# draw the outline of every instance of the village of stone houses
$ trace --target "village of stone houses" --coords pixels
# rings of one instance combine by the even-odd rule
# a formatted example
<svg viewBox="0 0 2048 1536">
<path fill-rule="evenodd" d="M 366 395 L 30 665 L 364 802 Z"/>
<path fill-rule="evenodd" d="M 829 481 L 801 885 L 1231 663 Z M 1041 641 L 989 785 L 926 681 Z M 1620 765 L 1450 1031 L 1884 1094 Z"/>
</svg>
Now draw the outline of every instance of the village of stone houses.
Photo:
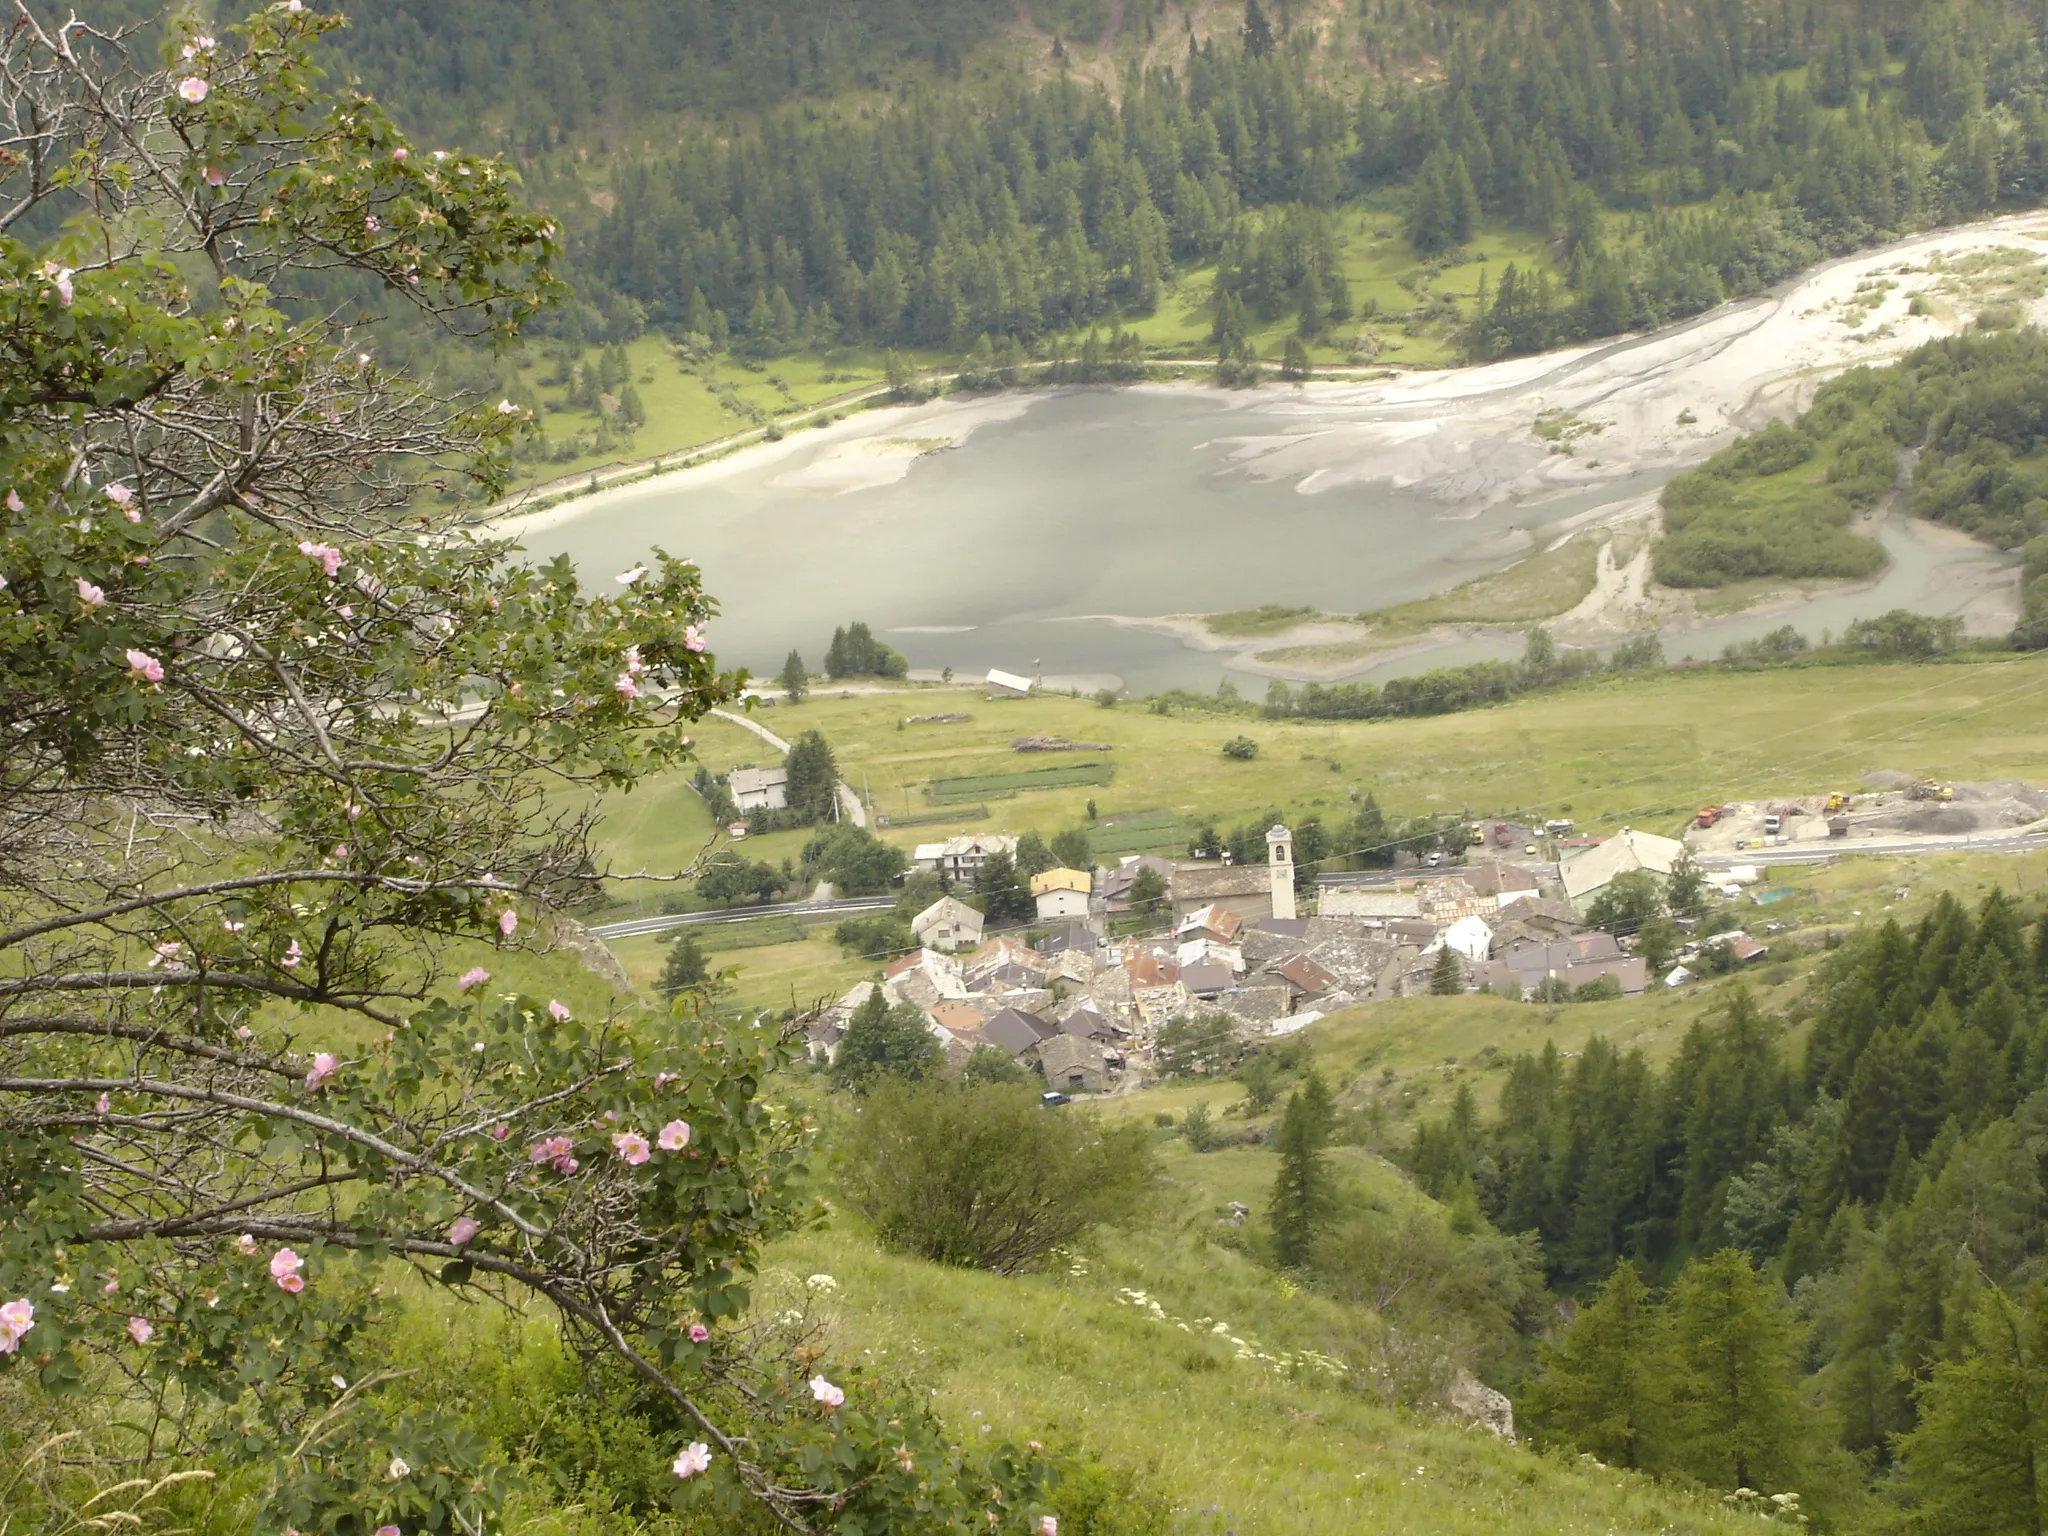
<svg viewBox="0 0 2048 1536">
<path fill-rule="evenodd" d="M 1315 886 L 1313 896 L 1298 895 L 1292 831 L 1271 826 L 1263 865 L 1132 856 L 1097 870 L 1052 868 L 1029 877 L 1037 922 L 999 933 L 958 895 L 944 895 L 916 914 L 910 925 L 919 947 L 887 964 L 879 981 L 862 981 L 817 1016 L 809 1029 L 814 1059 L 830 1063 L 852 1016 L 878 987 L 889 1003 L 915 1006 L 956 1065 L 982 1046 L 1008 1052 L 1043 1077 L 1047 1101 L 1135 1089 L 1158 1071 L 1153 1049 L 1168 1026 L 1210 1022 L 1190 1043 L 1222 1066 L 1257 1039 L 1287 1036 L 1354 1004 L 1421 994 L 1478 991 L 1523 1001 L 1636 996 L 1650 987 L 1681 987 L 1706 970 L 1747 966 L 1768 954 L 1768 939 L 1739 929 L 1715 933 L 1652 975 L 1649 959 L 1583 915 L 1617 877 L 1646 870 L 1668 881 L 1692 856 L 1684 842 L 1628 828 L 1605 840 L 1573 837 L 1570 822 L 1540 827 L 1498 822 L 1474 834 L 1485 841 L 1453 864 L 1442 851 L 1409 858 L 1409 870 Z M 912 864 L 966 893 L 991 855 L 1016 856 L 1017 836 L 968 834 L 916 847 Z M 1162 892 L 1156 923 L 1131 933 L 1146 877 Z M 1759 880 L 1757 867 L 1735 864 L 1712 875 L 1732 896 Z"/>
</svg>

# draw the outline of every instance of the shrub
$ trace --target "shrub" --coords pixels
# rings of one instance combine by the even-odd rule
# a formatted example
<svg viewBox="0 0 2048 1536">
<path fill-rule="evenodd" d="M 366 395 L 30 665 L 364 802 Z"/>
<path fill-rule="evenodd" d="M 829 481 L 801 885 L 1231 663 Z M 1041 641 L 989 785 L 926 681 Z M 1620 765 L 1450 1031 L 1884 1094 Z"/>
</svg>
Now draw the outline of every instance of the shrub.
<svg viewBox="0 0 2048 1536">
<path fill-rule="evenodd" d="M 1241 735 L 1226 742 L 1222 749 L 1223 755 L 1236 760 L 1250 760 L 1258 757 L 1259 745 L 1254 739 Z"/>
<path fill-rule="evenodd" d="M 1126 1217 L 1147 1193 L 1154 1175 L 1150 1130 L 1137 1120 L 1113 1123 L 1080 1114 L 1047 1112 L 1029 1089 L 1000 1086 L 961 1088 L 886 1084 L 873 1093 L 849 1141 L 843 1191 L 850 1204 L 872 1222 L 883 1243 L 929 1260 L 1013 1274 L 1035 1267 L 1054 1249 L 1074 1241 L 1096 1225 Z"/>
</svg>

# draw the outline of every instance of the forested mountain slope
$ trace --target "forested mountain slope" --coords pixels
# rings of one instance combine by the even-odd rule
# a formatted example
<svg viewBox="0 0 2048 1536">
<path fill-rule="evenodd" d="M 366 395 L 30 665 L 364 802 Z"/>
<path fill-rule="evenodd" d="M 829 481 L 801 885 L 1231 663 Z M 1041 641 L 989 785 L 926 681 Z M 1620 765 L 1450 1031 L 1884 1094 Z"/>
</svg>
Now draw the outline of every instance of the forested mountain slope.
<svg viewBox="0 0 2048 1536">
<path fill-rule="evenodd" d="M 1303 336 L 1325 339 L 1358 319 L 1338 270 L 1332 209 L 1373 197 L 1427 263 L 1465 245 L 1480 219 L 1504 220 L 1548 243 L 1555 260 L 1484 297 L 1463 345 L 1486 356 L 1672 319 L 1760 285 L 1830 252 L 2037 197 L 2048 184 L 2048 124 L 2039 90 L 2039 15 L 2001 0 L 1681 6 L 1650 0 L 1485 6 L 1374 3 L 1334 21 L 1319 6 L 1215 8 L 1143 7 L 1147 32 L 1125 17 L 1115 89 L 1082 82 L 1052 6 L 1017 8 L 975 0 L 618 4 L 600 28 L 554 0 L 412 8 L 374 0 L 357 9 L 346 56 L 372 86 L 455 130 L 501 132 L 576 229 L 587 322 L 615 341 L 644 323 L 734 339 L 759 352 L 864 340 L 964 351 L 981 335 L 1020 341 L 1149 312 L 1173 271 L 1214 266 L 1215 340 L 1228 346 L 1260 318 L 1297 315 Z M 974 50 L 1033 67 L 977 73 Z M 1187 45 L 1141 71 L 1174 28 Z"/>
</svg>

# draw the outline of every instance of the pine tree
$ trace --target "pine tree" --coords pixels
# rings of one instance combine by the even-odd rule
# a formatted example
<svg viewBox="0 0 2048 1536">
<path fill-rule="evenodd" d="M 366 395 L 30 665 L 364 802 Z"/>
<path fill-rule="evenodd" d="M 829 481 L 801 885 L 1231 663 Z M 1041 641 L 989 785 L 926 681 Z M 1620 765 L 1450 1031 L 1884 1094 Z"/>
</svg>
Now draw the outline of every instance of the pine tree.
<svg viewBox="0 0 2048 1536">
<path fill-rule="evenodd" d="M 1766 1492 L 1795 1488 L 1803 1459 L 1804 1414 L 1793 1383 L 1795 1330 L 1784 1300 L 1774 1283 L 1756 1273 L 1747 1255 L 1731 1248 L 1690 1264 L 1672 1290 L 1668 1306 L 1678 1441 L 1671 1456 L 1677 1468 L 1718 1489 L 1754 1488 Z"/>
<path fill-rule="evenodd" d="M 848 651 L 846 631 L 843 626 L 836 629 L 825 653 L 824 664 L 825 675 L 832 679 L 853 675 Z"/>
<path fill-rule="evenodd" d="M 708 992 L 712 981 L 705 950 L 696 936 L 686 931 L 675 939 L 664 965 L 660 986 L 664 995 L 674 997 L 685 992 Z"/>
<path fill-rule="evenodd" d="M 778 679 L 782 686 L 787 700 L 791 703 L 799 703 L 808 691 L 809 676 L 798 650 L 792 649 L 788 654 Z"/>
<path fill-rule="evenodd" d="M 1446 944 L 1439 951 L 1431 972 L 1430 987 L 1431 994 L 1447 996 L 1462 994 L 1465 989 L 1465 979 L 1458 955 Z"/>
<path fill-rule="evenodd" d="M 838 776 L 833 751 L 820 731 L 810 730 L 801 734 L 793 744 L 786 760 L 786 806 L 801 818 L 810 821 L 828 821 L 834 816 Z"/>
<path fill-rule="evenodd" d="M 887 994 L 876 984 L 855 1011 L 835 1051 L 831 1071 L 836 1085 L 863 1090 L 890 1076 L 916 1081 L 935 1076 L 944 1062 L 944 1053 L 920 1009 L 908 1004 L 891 1007 Z"/>
<path fill-rule="evenodd" d="M 1035 904 L 1010 854 L 998 849 L 989 855 L 976 872 L 975 893 L 988 920 L 997 924 L 1030 922 L 1036 915 Z"/>
<path fill-rule="evenodd" d="M 1556 1439 L 1612 1465 L 1635 1469 L 1652 1464 L 1658 1440 L 1668 1426 L 1667 1374 L 1661 1362 L 1661 1317 L 1633 1263 L 1622 1261 L 1553 1342 L 1542 1347 L 1539 1372 L 1523 1408 L 1544 1439 Z"/>
<path fill-rule="evenodd" d="M 1330 1214 L 1334 1193 L 1325 1153 L 1334 1120 L 1334 1107 L 1321 1074 L 1312 1069 L 1289 1099 L 1275 1144 L 1281 1160 L 1268 1211 L 1278 1262 L 1284 1267 L 1300 1267 L 1308 1264 L 1315 1238 Z"/>
<path fill-rule="evenodd" d="M 1271 56 L 1275 47 L 1275 41 L 1271 26 L 1258 0 L 1247 0 L 1242 35 L 1244 50 L 1247 57 L 1257 59 Z"/>
<path fill-rule="evenodd" d="M 1300 336 L 1289 336 L 1285 343 L 1282 364 L 1278 374 L 1283 380 L 1302 381 L 1309 378 L 1312 370 L 1308 351 Z"/>
</svg>

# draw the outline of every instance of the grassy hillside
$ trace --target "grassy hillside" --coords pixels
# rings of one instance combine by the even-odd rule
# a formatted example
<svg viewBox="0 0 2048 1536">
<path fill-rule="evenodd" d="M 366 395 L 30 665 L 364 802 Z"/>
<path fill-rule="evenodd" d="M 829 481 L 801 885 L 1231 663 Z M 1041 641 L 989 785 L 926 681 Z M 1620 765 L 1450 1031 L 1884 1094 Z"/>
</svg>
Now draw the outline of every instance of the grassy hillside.
<svg viewBox="0 0 2048 1536">
<path fill-rule="evenodd" d="M 1701 802 L 1850 787 L 1880 768 L 1948 779 L 2048 778 L 2048 724 L 2039 707 L 2048 657 L 1980 655 L 1932 665 L 1813 666 L 1761 673 L 1703 672 L 1608 678 L 1463 714 L 1371 722 L 1267 721 L 1241 714 L 1176 708 L 1172 714 L 1056 696 L 993 702 L 963 687 L 815 696 L 759 715 L 782 736 L 817 728 L 833 745 L 843 774 L 885 815 L 944 813 L 923 794 L 932 779 L 1002 773 L 1069 763 L 1085 755 L 1016 754 L 1012 739 L 1040 733 L 1114 745 L 1110 783 L 988 799 L 989 817 L 881 830 L 904 847 L 966 830 L 1051 832 L 1082 824 L 1093 799 L 1097 843 L 1112 846 L 1120 830 L 1171 846 L 1172 828 L 1198 816 L 1225 821 L 1271 809 L 1345 819 L 1356 791 L 1406 813 L 1527 811 L 1570 816 L 1595 831 L 1633 824 L 1673 832 Z M 603 837 L 620 867 L 673 867 L 710 829 L 683 775 L 653 782 L 608 812 Z M 709 721 L 698 733 L 714 768 L 761 758 L 738 729 Z M 967 723 L 898 727 L 908 715 L 966 711 Z M 1261 746 L 1251 762 L 1223 757 L 1223 742 L 1247 734 Z"/>
<path fill-rule="evenodd" d="M 1065 1272 L 1017 1279 L 939 1268 L 883 1252 L 846 1220 L 780 1248 L 775 1257 L 797 1274 L 826 1272 L 836 1279 L 842 1346 L 914 1363 L 953 1423 L 988 1422 L 1013 1435 L 1087 1444 L 1111 1460 L 1141 1469 L 1175 1507 L 1174 1531 L 1192 1536 L 1349 1536 L 1380 1530 L 1451 1536 L 1598 1531 L 1731 1532 L 1754 1528 L 1707 1497 L 1688 1496 L 1641 1478 L 1504 1447 L 1485 1433 L 1389 1409 L 1374 1397 L 1246 1360 L 1210 1329 L 1217 1320 L 1265 1352 L 1343 1347 L 1365 1325 L 1330 1302 L 1277 1284 L 1271 1272 L 1210 1241 L 1216 1204 L 1270 1184 L 1267 1153 L 1169 1154 L 1165 1207 L 1156 1225 L 1134 1233 L 1103 1233 Z M 1166 1322 L 1116 1298 L 1126 1287 L 1160 1303 Z"/>
</svg>

